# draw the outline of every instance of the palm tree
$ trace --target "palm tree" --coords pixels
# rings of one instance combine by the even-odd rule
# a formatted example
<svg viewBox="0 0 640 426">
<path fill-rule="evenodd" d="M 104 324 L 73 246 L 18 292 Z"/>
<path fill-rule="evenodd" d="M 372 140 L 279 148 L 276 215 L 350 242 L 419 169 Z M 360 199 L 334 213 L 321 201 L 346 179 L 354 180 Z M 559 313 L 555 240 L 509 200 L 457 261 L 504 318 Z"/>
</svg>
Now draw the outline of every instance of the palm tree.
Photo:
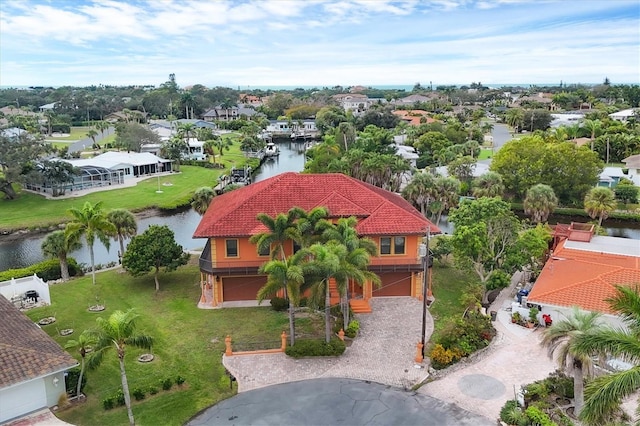
<svg viewBox="0 0 640 426">
<path fill-rule="evenodd" d="M 593 376 L 593 364 L 590 352 L 576 349 L 576 344 L 578 337 L 591 332 L 599 327 L 600 314 L 596 312 L 585 312 L 574 306 L 572 315 L 560 321 L 555 321 L 549 328 L 545 329 L 541 344 L 548 348 L 548 354 L 551 358 L 558 348 L 558 351 L 556 358 L 561 369 L 573 371 L 575 406 L 575 412 L 578 416 L 584 404 L 584 376 Z"/>
<path fill-rule="evenodd" d="M 67 255 L 72 251 L 80 249 L 81 245 L 78 239 L 65 235 L 65 231 L 60 230 L 49 233 L 42 243 L 41 248 L 46 256 L 58 259 L 60 263 L 61 277 L 64 282 L 69 280 L 68 264 Z"/>
<path fill-rule="evenodd" d="M 131 309 L 126 312 L 116 311 L 110 315 L 108 319 L 100 318 L 96 319 L 98 329 L 91 332 L 96 341 L 95 347 L 87 363 L 89 368 L 93 369 L 100 365 L 104 358 L 104 354 L 111 348 L 115 349 L 119 364 L 122 387 L 130 425 L 134 425 L 135 423 L 131 406 L 131 402 L 127 378 L 125 368 L 125 351 L 127 346 L 134 346 L 139 348 L 150 349 L 154 340 L 151 336 L 137 333 L 136 328 L 136 322 L 139 316 Z"/>
<path fill-rule="evenodd" d="M 202 187 L 197 189 L 194 193 L 191 203 L 191 207 L 200 215 L 204 215 L 210 204 L 212 200 L 215 196 L 215 191 L 210 187 Z"/>
<path fill-rule="evenodd" d="M 597 216 L 599 220 L 598 225 L 600 227 L 604 219 L 608 217 L 610 212 L 616 208 L 615 193 L 608 188 L 604 187 L 597 187 L 590 190 L 585 197 L 584 202 L 585 210 L 591 218 L 595 219 Z"/>
<path fill-rule="evenodd" d="M 65 349 L 78 348 L 81 358 L 81 368 L 77 386 L 76 396 L 80 397 L 83 375 L 84 377 L 85 365 L 85 360 L 87 352 L 92 349 L 97 342 L 94 335 L 86 329 L 79 335 L 78 340 L 69 340 L 65 345 Z"/>
<path fill-rule="evenodd" d="M 599 133 L 601 129 L 602 125 L 601 121 L 596 119 L 597 120 L 593 120 L 587 119 L 588 120 L 584 120 L 583 125 L 586 130 L 590 133 L 591 147 L 592 152 L 594 149 L 594 142 L 596 135 L 596 133 Z"/>
<path fill-rule="evenodd" d="M 103 139 L 104 137 L 104 132 L 109 129 L 110 125 L 108 122 L 104 121 L 100 121 L 95 124 L 95 128 L 99 131 L 102 137 Z"/>
<path fill-rule="evenodd" d="M 96 144 L 96 137 L 98 134 L 98 132 L 94 129 L 90 129 L 85 135 L 91 139 L 92 139 L 93 145 L 94 147 Z"/>
<path fill-rule="evenodd" d="M 423 171 L 421 172 L 415 173 L 412 179 L 402 192 L 403 197 L 408 201 L 420 208 L 422 215 L 426 217 L 429 206 L 433 199 L 431 195 L 431 190 L 434 185 L 434 176 L 431 174 Z"/>
<path fill-rule="evenodd" d="M 484 197 L 495 197 L 502 196 L 505 189 L 501 175 L 495 172 L 490 171 L 482 175 L 472 181 L 473 190 L 472 191 L 473 196 L 477 198 Z"/>
<path fill-rule="evenodd" d="M 587 385 L 585 391 L 586 399 L 580 418 L 585 424 L 596 425 L 605 424 L 618 410 L 622 400 L 640 390 L 640 324 L 640 293 L 638 287 L 616 286 L 616 293 L 612 298 L 607 300 L 613 310 L 618 313 L 625 324 L 625 328 L 602 327 L 578 338 L 575 345 L 577 351 L 588 353 L 598 353 L 625 360 L 633 364 L 630 369 L 598 377 Z M 640 416 L 640 403 L 636 410 L 636 417 Z M 640 424 L 637 420 L 636 425 Z"/>
<path fill-rule="evenodd" d="M 434 201 L 432 207 L 432 209 L 436 215 L 436 225 L 438 225 L 441 219 L 442 213 L 449 210 L 457 205 L 459 198 L 461 188 L 461 184 L 459 180 L 453 177 L 445 177 L 439 176 L 434 181 L 434 185 L 431 190 L 430 194 Z"/>
<path fill-rule="evenodd" d="M 347 250 L 345 246 L 334 241 L 331 241 L 325 244 L 316 243 L 309 247 L 308 252 L 311 257 L 310 261 L 306 266 L 308 272 L 313 281 L 311 286 L 312 292 L 312 300 L 317 303 L 324 297 L 325 323 L 325 341 L 329 343 L 331 336 L 330 311 L 330 291 L 329 286 L 331 279 L 335 279 L 336 275 L 341 272 L 342 266 L 341 260 L 347 256 Z"/>
<path fill-rule="evenodd" d="M 530 215 L 534 223 L 538 223 L 545 222 L 550 214 L 554 211 L 558 204 L 558 200 L 554 192 L 553 188 L 548 185 L 542 184 L 533 185 L 527 192 L 524 202 L 524 210 L 525 214 Z"/>
<path fill-rule="evenodd" d="M 289 309 L 290 343 L 292 347 L 295 343 L 295 306 L 298 306 L 300 295 L 300 287 L 304 280 L 304 273 L 302 263 L 307 255 L 304 251 L 299 251 L 285 260 L 272 260 L 260 266 L 259 273 L 268 275 L 266 284 L 258 291 L 258 302 L 260 303 L 265 299 L 274 295 L 282 289 L 288 297 Z"/>
<path fill-rule="evenodd" d="M 280 213 L 274 218 L 264 213 L 259 214 L 257 218 L 268 230 L 251 236 L 250 242 L 257 245 L 260 251 L 270 249 L 272 259 L 277 259 L 284 260 L 286 256 L 284 249 L 285 242 L 296 239 L 297 235 L 296 220 L 300 217 L 304 215 L 304 211 L 296 207 L 292 207 L 286 214 Z"/>
<path fill-rule="evenodd" d="M 191 123 L 180 123 L 177 128 L 178 134 L 183 140 L 184 138 L 185 143 L 188 144 L 189 140 L 193 137 L 196 131 L 196 127 L 195 124 Z"/>
<path fill-rule="evenodd" d="M 516 109 L 511 109 L 507 111 L 505 119 L 508 125 L 514 128 L 514 132 L 517 132 L 521 128 L 524 123 L 524 111 L 519 108 L 514 108 Z"/>
<path fill-rule="evenodd" d="M 116 234 L 116 228 L 107 218 L 102 208 L 102 201 L 95 204 L 86 201 L 81 209 L 73 208 L 69 209 L 69 213 L 74 217 L 73 221 L 67 224 L 65 234 L 67 238 L 79 240 L 80 236 L 84 235 L 88 245 L 89 249 L 92 273 L 92 281 L 95 286 L 95 266 L 93 245 L 97 237 L 108 250 L 110 246 L 109 237 Z"/>
<path fill-rule="evenodd" d="M 124 256 L 125 249 L 124 248 L 124 239 L 132 237 L 137 234 L 137 225 L 135 216 L 129 211 L 125 209 L 114 209 L 107 214 L 107 219 L 114 225 L 116 232 L 116 236 L 120 245 L 120 256 Z"/>
<path fill-rule="evenodd" d="M 301 247 L 306 248 L 310 246 L 314 243 L 320 240 L 324 231 L 328 227 L 332 226 L 330 222 L 326 219 L 328 215 L 328 210 L 324 207 L 316 207 L 308 212 L 299 211 L 299 217 L 296 222 L 296 235 L 294 239 L 299 242 Z"/>
<path fill-rule="evenodd" d="M 349 323 L 349 294 L 348 289 L 350 280 L 362 286 L 367 280 L 380 285 L 380 279 L 377 275 L 367 270 L 370 259 L 370 256 L 377 255 L 377 246 L 371 239 L 359 237 L 356 230 L 356 226 L 358 222 L 356 218 L 352 216 L 348 218 L 340 218 L 334 226 L 329 227 L 324 231 L 323 236 L 326 241 L 334 241 L 344 245 L 347 251 L 347 255 L 341 259 L 343 268 L 341 272 L 337 273 L 335 277 L 341 296 L 341 301 L 344 327 L 347 327 Z"/>
</svg>

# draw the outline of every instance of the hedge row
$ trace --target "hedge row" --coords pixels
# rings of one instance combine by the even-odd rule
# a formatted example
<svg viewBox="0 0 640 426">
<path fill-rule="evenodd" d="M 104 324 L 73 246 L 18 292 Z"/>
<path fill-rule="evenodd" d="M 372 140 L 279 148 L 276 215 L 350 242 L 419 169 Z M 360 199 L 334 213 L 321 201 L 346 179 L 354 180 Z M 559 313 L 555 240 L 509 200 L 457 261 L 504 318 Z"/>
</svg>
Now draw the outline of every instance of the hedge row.
<svg viewBox="0 0 640 426">
<path fill-rule="evenodd" d="M 49 259 L 25 268 L 11 269 L 0 272 L 0 281 L 7 281 L 13 278 L 20 278 L 34 275 L 35 274 L 43 280 L 48 281 L 56 280 L 61 278 L 61 273 L 59 260 L 55 259 Z M 70 276 L 75 276 L 81 274 L 81 270 L 75 259 L 71 258 L 68 258 L 68 268 Z"/>
<path fill-rule="evenodd" d="M 295 358 L 299 358 L 313 356 L 339 356 L 344 352 L 346 347 L 344 342 L 334 337 L 328 344 L 323 340 L 309 340 L 301 339 L 296 341 L 294 346 L 288 346 L 284 352 L 289 356 Z"/>
</svg>

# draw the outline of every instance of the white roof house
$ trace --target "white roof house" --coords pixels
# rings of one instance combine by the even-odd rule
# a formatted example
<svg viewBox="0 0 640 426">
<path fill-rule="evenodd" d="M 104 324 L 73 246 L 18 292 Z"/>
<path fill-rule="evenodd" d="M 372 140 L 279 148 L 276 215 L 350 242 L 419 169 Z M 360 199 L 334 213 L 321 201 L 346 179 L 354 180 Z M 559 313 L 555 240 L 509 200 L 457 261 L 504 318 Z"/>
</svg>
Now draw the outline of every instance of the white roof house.
<svg viewBox="0 0 640 426">
<path fill-rule="evenodd" d="M 79 168 L 92 166 L 107 169 L 111 171 L 123 171 L 124 178 L 137 177 L 154 174 L 161 172 L 171 171 L 171 160 L 166 160 L 148 152 L 139 153 L 135 152 L 109 151 L 95 157 L 87 159 L 72 159 L 64 160 Z"/>
<path fill-rule="evenodd" d="M 640 109 L 636 108 L 637 109 L 627 109 L 619 111 L 615 113 L 609 114 L 609 117 L 615 120 L 625 122 L 631 117 L 635 116 L 636 115 L 640 115 Z"/>
</svg>

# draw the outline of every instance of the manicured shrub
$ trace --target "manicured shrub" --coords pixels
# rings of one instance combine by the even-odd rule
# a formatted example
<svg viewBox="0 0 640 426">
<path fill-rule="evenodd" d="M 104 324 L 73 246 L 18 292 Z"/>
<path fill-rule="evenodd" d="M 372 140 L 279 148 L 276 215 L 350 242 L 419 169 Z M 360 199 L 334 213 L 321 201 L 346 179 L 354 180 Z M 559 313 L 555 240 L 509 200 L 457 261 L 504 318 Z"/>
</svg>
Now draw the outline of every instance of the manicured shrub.
<svg viewBox="0 0 640 426">
<path fill-rule="evenodd" d="M 132 394 L 137 401 L 142 400 L 145 398 L 145 391 L 139 388 L 134 388 L 132 392 Z"/>
<path fill-rule="evenodd" d="M 107 397 L 102 400 L 103 407 L 105 410 L 109 410 L 115 407 L 115 400 L 113 396 L 109 396 L 111 397 Z"/>
<path fill-rule="evenodd" d="M 152 386 L 150 387 L 149 387 L 148 391 L 150 395 L 156 395 L 158 392 L 159 391 L 157 387 Z"/>
<path fill-rule="evenodd" d="M 117 406 L 124 406 L 125 404 L 125 399 L 123 391 L 120 388 L 116 393 L 114 397 L 115 402 Z"/>
<path fill-rule="evenodd" d="M 346 347 L 343 341 L 337 338 L 333 338 L 328 344 L 323 340 L 300 339 L 296 341 L 294 346 L 288 346 L 285 351 L 286 355 L 296 358 L 319 356 L 338 356 L 342 354 Z"/>
<path fill-rule="evenodd" d="M 49 259 L 25 268 L 11 269 L 1 272 L 0 273 L 0 281 L 7 281 L 13 278 L 20 278 L 34 275 L 35 274 L 45 281 L 57 280 L 61 278 L 61 274 L 59 261 L 56 259 Z M 77 275 L 80 270 L 76 261 L 72 258 L 68 258 L 69 270 L 70 277 Z"/>
<path fill-rule="evenodd" d="M 360 322 L 356 320 L 352 320 L 349 324 L 349 325 L 345 331 L 345 335 L 350 338 L 355 338 L 360 328 Z"/>
<path fill-rule="evenodd" d="M 170 390 L 173 384 L 172 379 L 170 378 L 166 378 L 161 380 L 161 386 L 163 390 Z"/>
<path fill-rule="evenodd" d="M 278 312 L 287 310 L 289 305 L 288 301 L 286 299 L 279 297 L 273 297 L 270 302 L 271 306 L 274 311 L 278 311 Z"/>
<path fill-rule="evenodd" d="M 513 400 L 508 400 L 502 408 L 500 412 L 500 420 L 510 425 L 518 425 L 522 423 L 527 420 L 527 418 L 524 412 L 518 405 L 517 401 Z"/>
<path fill-rule="evenodd" d="M 183 384 L 186 380 L 185 378 L 179 375 L 175 378 L 175 383 L 179 386 Z"/>
<path fill-rule="evenodd" d="M 429 354 L 430 360 L 431 358 L 433 368 L 437 369 L 441 369 L 458 361 L 461 357 L 461 353 L 456 350 L 449 349 L 445 349 L 442 344 L 436 344 L 433 348 Z"/>
<path fill-rule="evenodd" d="M 525 410 L 525 414 L 529 421 L 529 424 L 533 425 L 544 426 L 556 426 L 556 423 L 553 422 L 548 415 L 541 410 L 535 406 L 530 406 Z"/>
</svg>

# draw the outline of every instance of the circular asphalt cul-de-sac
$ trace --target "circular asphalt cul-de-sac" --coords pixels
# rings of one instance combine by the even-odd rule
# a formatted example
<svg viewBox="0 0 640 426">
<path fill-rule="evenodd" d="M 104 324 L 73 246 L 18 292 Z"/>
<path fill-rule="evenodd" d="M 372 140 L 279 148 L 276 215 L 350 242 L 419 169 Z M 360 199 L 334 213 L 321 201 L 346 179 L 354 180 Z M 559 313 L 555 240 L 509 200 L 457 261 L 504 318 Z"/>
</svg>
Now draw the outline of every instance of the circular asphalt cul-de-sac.
<svg viewBox="0 0 640 426">
<path fill-rule="evenodd" d="M 188 426 L 215 425 L 399 425 L 445 426 L 486 426 L 495 425 L 495 421 L 469 412 L 455 405 L 434 398 L 385 385 L 364 381 L 348 379 L 327 378 L 300 381 L 266 387 L 242 393 L 202 411 L 187 423 Z"/>
</svg>

